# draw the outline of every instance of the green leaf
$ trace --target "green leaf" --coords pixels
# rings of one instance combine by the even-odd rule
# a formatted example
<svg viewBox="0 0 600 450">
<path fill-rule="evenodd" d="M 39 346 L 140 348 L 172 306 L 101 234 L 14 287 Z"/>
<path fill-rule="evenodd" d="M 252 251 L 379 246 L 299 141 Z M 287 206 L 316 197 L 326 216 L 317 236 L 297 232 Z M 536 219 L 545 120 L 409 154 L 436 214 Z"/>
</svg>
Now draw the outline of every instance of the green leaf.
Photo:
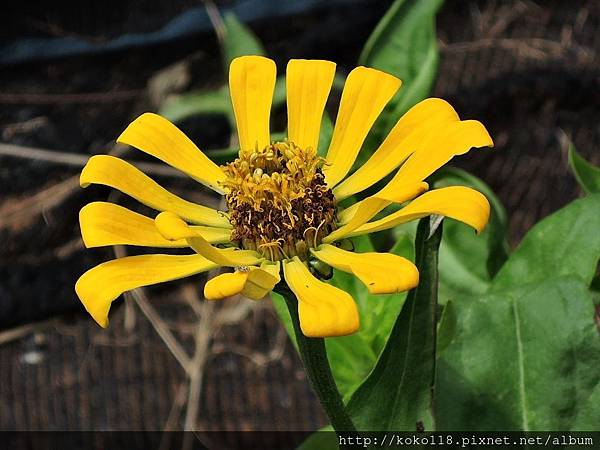
<svg viewBox="0 0 600 450">
<path fill-rule="evenodd" d="M 197 115 L 222 115 L 226 117 L 234 133 L 236 126 L 235 118 L 231 102 L 229 88 L 225 86 L 218 89 L 209 91 L 194 91 L 171 97 L 163 104 L 158 113 L 173 122 L 178 122 L 190 117 Z M 276 81 L 272 103 L 273 109 L 284 104 L 286 100 L 285 81 L 285 77 L 279 77 Z M 279 133 L 272 133 L 271 138 L 275 140 L 283 138 L 285 134 Z"/>
<path fill-rule="evenodd" d="M 223 18 L 224 30 L 224 34 L 222 44 L 222 50 L 224 61 L 224 69 L 227 74 L 231 61 L 237 57 L 247 55 L 265 55 L 266 53 L 262 44 L 252 31 L 243 23 L 238 20 L 234 13 L 228 11 Z"/>
<path fill-rule="evenodd" d="M 208 114 L 223 115 L 229 118 L 230 123 L 235 123 L 232 110 L 228 89 L 225 87 L 216 90 L 208 91 L 193 91 L 169 98 L 161 107 L 158 112 L 161 115 L 173 122 L 177 122 L 194 115 Z"/>
<path fill-rule="evenodd" d="M 437 422 L 440 430 L 521 430 L 530 431 L 583 429 L 600 424 L 600 402 L 592 402 L 590 396 L 599 397 L 600 338 L 593 319 L 594 309 L 586 284 L 580 279 L 572 276 L 544 280 L 530 285 L 516 285 L 511 289 L 455 304 L 458 323 L 453 341 L 440 356 L 438 364 L 436 395 Z"/>
<path fill-rule="evenodd" d="M 435 16 L 444 0 L 424 0 L 418 1 L 396 0 L 375 28 L 364 47 L 359 59 L 359 63 L 368 67 L 373 67 L 397 76 L 403 81 L 403 85 L 382 115 L 382 130 L 387 131 L 392 127 L 402 114 L 415 104 L 428 96 L 436 76 L 439 58 L 435 28 Z"/>
<path fill-rule="evenodd" d="M 286 83 L 285 78 L 286 77 L 282 76 L 277 78 L 274 90 L 272 102 L 272 109 L 283 105 L 286 101 Z"/>
<path fill-rule="evenodd" d="M 569 146 L 568 159 L 569 165 L 581 188 L 587 193 L 600 193 L 600 168 L 591 164 L 578 154 L 573 144 Z"/>
<path fill-rule="evenodd" d="M 339 390 L 342 396 L 347 399 L 367 376 L 373 367 L 390 333 L 396 318 L 406 298 L 406 294 L 382 295 L 371 295 L 368 290 L 357 278 L 352 275 L 335 269 L 334 276 L 327 282 L 350 293 L 357 303 L 361 320 L 361 330 L 353 335 L 326 339 L 326 345 L 329 361 Z M 292 324 L 283 298 L 276 293 L 272 293 L 273 304 L 289 335 L 293 336 Z M 355 251 L 360 252 L 374 251 L 368 236 L 361 236 L 353 240 Z M 403 256 L 412 260 L 412 246 L 408 247 L 402 239 L 389 252 Z"/>
<path fill-rule="evenodd" d="M 451 343 L 456 333 L 457 323 L 456 309 L 452 301 L 448 301 L 444 307 L 438 326 L 437 341 L 436 351 L 437 355 L 441 354 Z"/>
<path fill-rule="evenodd" d="M 333 428 L 329 425 L 324 427 L 310 435 L 306 440 L 301 443 L 297 450 L 339 450 L 337 435 L 333 432 Z"/>
<path fill-rule="evenodd" d="M 577 275 L 589 286 L 596 272 L 600 254 L 600 194 L 592 194 L 584 198 L 575 201 L 538 223 L 529 231 L 519 246 L 494 279 L 492 290 L 499 292 L 512 286 L 538 282 L 566 275 Z"/>
<path fill-rule="evenodd" d="M 294 331 L 292 321 L 290 316 L 284 299 L 281 295 L 274 291 L 271 291 L 270 295 L 274 308 L 278 315 L 287 333 L 291 338 L 292 343 L 298 351 L 297 343 L 294 337 Z"/>
<path fill-rule="evenodd" d="M 206 150 L 205 153 L 211 160 L 217 164 L 224 164 L 233 160 L 238 157 L 239 152 L 239 148 L 235 147 L 228 147 L 230 148 L 211 150 Z"/>
<path fill-rule="evenodd" d="M 398 430 L 416 430 L 417 422 L 422 422 L 426 430 L 433 430 L 435 426 L 432 411 L 432 392 L 434 380 L 435 341 L 437 298 L 437 252 L 441 237 L 441 225 L 429 239 L 429 217 L 420 221 L 417 232 L 416 245 L 417 252 L 416 259 L 420 274 L 419 286 L 409 293 L 406 302 L 395 323 L 389 338 L 373 370 L 352 396 L 347 406 L 348 411 L 359 430 L 371 431 Z"/>
<path fill-rule="evenodd" d="M 597 374 L 600 363 L 600 336 L 594 320 L 595 313 L 590 288 L 600 254 L 600 238 L 597 232 L 600 227 L 600 194 L 594 194 L 574 202 L 540 222 L 528 234 L 494 279 L 488 293 L 471 297 L 466 296 L 453 303 L 457 322 L 449 331 L 445 321 L 441 324 L 440 335 L 451 335 L 451 342 L 439 357 L 436 391 L 437 413 L 439 428 L 445 430 L 515 430 L 586 429 L 600 422 L 600 403 L 591 400 L 600 398 L 600 381 Z"/>
<path fill-rule="evenodd" d="M 333 123 L 328 113 L 325 111 L 322 118 L 317 154 L 322 157 L 326 157 L 326 156 L 333 133 Z"/>
<path fill-rule="evenodd" d="M 476 177 L 460 169 L 449 167 L 445 167 L 436 173 L 432 179 L 435 188 L 458 185 L 471 187 L 483 193 L 490 203 L 491 207 L 490 219 L 485 231 L 479 235 L 475 234 L 471 228 L 457 221 L 451 220 L 445 220 L 445 231 L 440 249 L 440 277 L 439 298 L 440 304 L 445 304 L 448 299 L 456 299 L 468 294 L 480 294 L 486 292 L 490 285 L 493 277 L 508 258 L 509 246 L 507 238 L 507 222 L 506 213 L 501 203 L 489 186 Z"/>
</svg>

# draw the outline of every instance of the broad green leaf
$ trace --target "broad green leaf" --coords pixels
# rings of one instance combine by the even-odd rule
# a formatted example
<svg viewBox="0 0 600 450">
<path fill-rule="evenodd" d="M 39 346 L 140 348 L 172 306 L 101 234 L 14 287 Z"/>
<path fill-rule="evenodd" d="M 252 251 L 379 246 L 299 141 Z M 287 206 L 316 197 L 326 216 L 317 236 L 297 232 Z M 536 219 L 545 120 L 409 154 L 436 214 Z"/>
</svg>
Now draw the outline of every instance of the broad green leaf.
<svg viewBox="0 0 600 450">
<path fill-rule="evenodd" d="M 402 80 L 403 84 L 399 92 L 384 111 L 381 124 L 383 131 L 389 130 L 404 112 L 419 101 L 427 97 L 432 87 L 437 71 L 439 56 L 436 39 L 435 24 L 435 16 L 444 0 L 424 0 L 418 1 L 396 0 L 375 28 L 364 47 L 359 59 L 359 63 L 368 67 L 373 67 L 394 75 Z"/>
<path fill-rule="evenodd" d="M 333 132 L 333 123 L 328 113 L 325 111 L 322 118 L 317 154 L 322 157 L 326 157 L 326 156 L 330 143 Z"/>
<path fill-rule="evenodd" d="M 229 93 L 227 88 L 220 88 L 220 89 L 209 91 L 193 91 L 169 98 L 161 107 L 157 113 L 173 122 L 177 122 L 191 116 L 204 114 L 209 115 L 224 115 L 229 119 L 230 123 L 234 123 Z"/>
<path fill-rule="evenodd" d="M 598 431 L 598 424 L 600 420 L 600 382 L 595 387 L 587 400 L 583 399 L 580 403 L 577 414 L 573 422 L 575 424 L 570 428 L 574 431 Z"/>
<path fill-rule="evenodd" d="M 575 201 L 538 223 L 530 230 L 514 253 L 501 269 L 494 280 L 492 290 L 499 293 L 512 286 L 538 282 L 566 275 L 577 275 L 589 286 L 597 270 L 597 265 L 600 255 L 600 194 L 593 194 Z"/>
<path fill-rule="evenodd" d="M 436 390 L 436 416 L 439 430 L 523 430 L 527 431 L 562 430 L 580 430 L 600 423 L 600 402 L 592 400 L 599 398 L 600 337 L 593 319 L 594 309 L 586 284 L 578 277 L 551 277 L 528 285 L 518 283 L 502 291 L 455 303 L 457 323 L 452 342 L 439 357 Z"/>
<path fill-rule="evenodd" d="M 338 437 L 331 426 L 331 425 L 324 427 L 310 435 L 296 450 L 339 450 L 338 441 Z"/>
<path fill-rule="evenodd" d="M 600 239 L 597 232 L 600 227 L 600 194 L 594 194 L 574 202 L 537 224 L 528 234 L 494 279 L 488 293 L 479 296 L 465 297 L 453 303 L 458 322 L 449 333 L 440 328 L 440 335 L 449 334 L 453 336 L 450 344 L 439 356 L 436 391 L 437 416 L 440 430 L 513 430 L 589 429 L 590 425 L 600 423 L 600 403 L 592 401 L 599 397 L 600 336 L 594 320 L 594 306 L 589 288 L 600 256 Z"/>
<path fill-rule="evenodd" d="M 506 213 L 500 201 L 489 187 L 482 181 L 476 177 L 462 170 L 456 168 L 446 167 L 439 171 L 432 179 L 435 188 L 439 188 L 454 185 L 459 185 L 471 187 L 483 193 L 487 198 L 491 206 L 490 220 L 486 229 L 480 236 L 476 235 L 471 228 L 459 222 L 452 220 L 445 220 L 445 230 L 440 249 L 440 277 L 439 300 L 442 305 L 449 299 L 456 299 L 467 294 L 484 293 L 489 287 L 493 277 L 508 257 L 507 224 Z"/>
<path fill-rule="evenodd" d="M 353 394 L 347 406 L 348 411 L 359 430 L 369 431 L 406 430 L 416 430 L 417 422 L 422 422 L 426 430 L 433 430 L 435 426 L 432 412 L 434 373 L 437 300 L 437 253 L 441 237 L 441 225 L 429 239 L 429 217 L 419 221 L 416 242 L 416 260 L 420 275 L 419 286 L 410 292 L 375 367 L 368 377 Z"/>
<path fill-rule="evenodd" d="M 262 44 L 250 29 L 236 17 L 234 13 L 228 11 L 223 18 L 224 34 L 222 44 L 222 50 L 224 61 L 224 69 L 227 74 L 231 61 L 237 57 L 247 55 L 265 55 L 266 53 Z"/>
<path fill-rule="evenodd" d="M 361 319 L 361 330 L 353 335 L 326 339 L 326 346 L 329 360 L 339 390 L 343 397 L 347 398 L 367 376 L 373 367 L 390 333 L 396 318 L 406 297 L 406 294 L 383 295 L 371 295 L 363 284 L 354 276 L 341 271 L 334 270 L 334 276 L 328 282 L 350 293 L 357 303 Z M 293 331 L 285 302 L 277 293 L 272 293 L 273 304 L 289 335 L 293 337 Z M 368 236 L 362 236 L 354 239 L 355 251 L 360 252 L 374 251 Z M 392 248 L 390 252 L 412 259 L 412 247 L 408 247 L 404 241 L 399 241 L 397 245 Z"/>
<path fill-rule="evenodd" d="M 444 306 L 439 322 L 438 327 L 436 350 L 436 354 L 439 355 L 448 347 L 454 338 L 456 332 L 457 324 L 456 309 L 452 301 L 448 301 Z"/>
<path fill-rule="evenodd" d="M 600 193 L 600 168 L 591 164 L 578 154 L 574 146 L 570 144 L 569 148 L 568 159 L 569 165 L 581 188 L 587 193 Z"/>
</svg>

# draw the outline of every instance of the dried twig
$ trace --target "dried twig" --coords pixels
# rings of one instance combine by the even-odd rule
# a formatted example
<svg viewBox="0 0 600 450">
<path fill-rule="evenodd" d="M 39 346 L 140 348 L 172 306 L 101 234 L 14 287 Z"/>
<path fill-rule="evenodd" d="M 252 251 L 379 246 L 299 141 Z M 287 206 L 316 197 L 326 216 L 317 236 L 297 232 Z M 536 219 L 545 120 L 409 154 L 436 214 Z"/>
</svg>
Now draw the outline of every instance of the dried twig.
<svg viewBox="0 0 600 450">
<path fill-rule="evenodd" d="M 189 369 L 191 361 L 188 355 L 165 323 L 149 301 L 143 289 L 136 289 L 130 292 L 140 309 L 155 329 L 165 344 L 187 373 L 191 369 Z"/>
<path fill-rule="evenodd" d="M 2 134 L 2 138 L 7 141 L 11 139 L 15 134 L 22 133 L 31 132 L 48 124 L 48 118 L 44 116 L 39 116 L 31 119 L 19 122 L 14 123 L 10 123 L 3 126 Z"/>
<path fill-rule="evenodd" d="M 205 370 L 205 366 L 210 354 L 210 346 L 213 334 L 215 302 L 201 302 L 202 307 L 201 316 L 198 323 L 195 339 L 195 346 L 194 355 L 190 363 L 188 374 L 190 378 L 190 386 L 188 394 L 187 410 L 184 422 L 184 431 L 193 431 L 196 427 L 200 396 Z M 201 303 L 200 298 L 197 298 L 197 303 Z M 186 443 L 185 447 L 190 443 Z"/>
<path fill-rule="evenodd" d="M 0 229 L 7 228 L 15 228 L 29 222 L 35 216 L 53 208 L 62 203 L 68 197 L 72 194 L 79 185 L 79 176 L 73 176 L 42 190 L 33 196 L 18 200 L 6 200 L 0 206 Z"/>
<path fill-rule="evenodd" d="M 0 229 L 11 227 L 18 227 L 30 221 L 36 216 L 45 212 L 59 205 L 67 198 L 74 193 L 79 185 L 79 176 L 75 175 L 44 189 L 31 197 L 19 200 L 11 199 L 5 200 L 0 206 Z M 108 152 L 114 156 L 121 155 L 127 151 L 128 147 L 117 144 Z"/>
<path fill-rule="evenodd" d="M 232 353 L 246 358 L 251 361 L 257 366 L 261 368 L 268 366 L 272 362 L 280 360 L 284 353 L 287 336 L 283 328 L 280 328 L 276 337 L 275 343 L 271 349 L 266 353 L 259 352 L 244 346 L 236 345 L 230 345 L 226 347 L 222 345 L 213 347 L 212 356 L 221 354 Z"/>
<path fill-rule="evenodd" d="M 41 331 L 52 326 L 57 321 L 54 319 L 47 320 L 38 322 L 30 323 L 0 332 L 0 345 L 19 339 L 32 333 Z"/>
<path fill-rule="evenodd" d="M 591 62 L 594 58 L 595 51 L 591 48 L 575 45 L 568 46 L 561 42 L 538 38 L 521 39 L 503 38 L 486 38 L 470 42 L 462 42 L 447 44 L 441 43 L 440 47 L 442 52 L 462 52 L 473 51 L 493 47 L 497 47 L 518 52 L 524 56 L 536 59 L 542 59 L 550 57 L 559 57 L 568 51 L 573 52 L 584 61 Z"/>
<path fill-rule="evenodd" d="M 177 422 L 181 413 L 181 411 L 186 402 L 188 394 L 189 387 L 187 382 L 182 382 L 179 386 L 174 400 L 164 427 L 162 431 L 176 431 L 177 427 Z M 161 448 L 171 448 L 167 443 L 163 446 L 161 442 Z"/>
<path fill-rule="evenodd" d="M 204 5 L 209 18 L 216 34 L 219 42 L 222 48 L 225 38 L 226 30 L 220 13 L 217 7 L 212 0 L 203 0 Z"/>
<path fill-rule="evenodd" d="M 83 167 L 92 155 L 84 155 L 32 147 L 23 146 L 11 144 L 0 143 L 0 156 L 5 156 L 35 160 L 78 167 Z M 187 175 L 165 164 L 161 164 L 131 161 L 131 163 L 137 167 L 142 171 L 150 175 L 154 175 L 183 178 Z"/>
</svg>

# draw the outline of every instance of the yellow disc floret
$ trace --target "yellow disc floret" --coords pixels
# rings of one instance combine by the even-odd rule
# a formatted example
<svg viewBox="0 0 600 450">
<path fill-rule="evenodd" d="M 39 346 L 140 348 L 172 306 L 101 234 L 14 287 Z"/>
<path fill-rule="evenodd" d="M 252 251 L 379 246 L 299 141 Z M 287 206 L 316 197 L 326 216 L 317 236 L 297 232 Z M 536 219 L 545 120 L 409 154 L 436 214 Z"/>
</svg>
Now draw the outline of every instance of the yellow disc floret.
<svg viewBox="0 0 600 450">
<path fill-rule="evenodd" d="M 222 168 L 227 176 L 223 184 L 228 189 L 227 200 L 230 219 L 233 226 L 232 240 L 237 242 L 245 249 L 257 250 L 270 260 L 280 260 L 297 256 L 303 259 L 308 258 L 309 249 L 319 245 L 323 237 L 329 234 L 335 228 L 336 216 L 335 200 L 332 191 L 327 186 L 321 169 L 325 160 L 318 156 L 312 148 L 303 149 L 288 141 L 274 143 L 262 149 L 241 153 L 240 157 Z"/>
</svg>

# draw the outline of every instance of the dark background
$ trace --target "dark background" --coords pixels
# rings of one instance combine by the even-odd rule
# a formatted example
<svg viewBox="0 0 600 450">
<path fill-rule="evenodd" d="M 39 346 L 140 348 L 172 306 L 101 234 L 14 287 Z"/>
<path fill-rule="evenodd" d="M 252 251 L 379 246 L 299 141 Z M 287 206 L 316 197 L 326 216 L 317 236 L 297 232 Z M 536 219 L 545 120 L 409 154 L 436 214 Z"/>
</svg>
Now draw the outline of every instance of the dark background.
<svg viewBox="0 0 600 450">
<path fill-rule="evenodd" d="M 2 5 L 0 15 L 0 143 L 52 150 L 61 157 L 62 164 L 25 149 L 19 158 L 0 153 L 0 331 L 0 430 L 25 429 L 62 430 L 147 430 L 182 429 L 186 424 L 201 430 L 313 430 L 325 424 L 325 418 L 307 384 L 302 368 L 268 301 L 250 304 L 240 301 L 209 308 L 197 307 L 202 277 L 145 290 L 147 301 L 191 356 L 195 348 L 198 368 L 190 375 L 199 391 L 189 392 L 186 374 L 158 335 L 146 312 L 129 302 L 128 309 L 115 302 L 108 331 L 101 330 L 86 316 L 73 291 L 74 280 L 86 269 L 113 256 L 109 250 L 82 250 L 77 221 L 79 207 L 92 200 L 106 199 L 111 191 L 96 186 L 83 191 L 77 185 L 78 157 L 109 151 L 125 125 L 142 111 L 157 109 L 155 76 L 173 64 L 184 60 L 190 77 L 171 89 L 175 91 L 219 86 L 225 81 L 216 37 L 207 22 L 178 35 L 147 37 L 178 16 L 203 4 L 190 1 L 157 2 L 155 1 L 53 2 L 51 8 L 26 2 Z M 495 149 L 473 152 L 455 163 L 477 175 L 492 187 L 507 208 L 513 247 L 535 222 L 581 195 L 565 161 L 569 140 L 587 160 L 600 164 L 600 63 L 600 1 L 456 1 L 448 0 L 439 13 L 437 23 L 441 60 L 433 95 L 448 99 L 463 118 L 477 118 L 487 125 L 496 143 Z M 392 2 L 386 0 L 318 2 L 257 2 L 262 8 L 243 8 L 253 1 L 216 1 L 218 8 L 238 8 L 282 72 L 288 59 L 297 57 L 332 59 L 345 74 L 355 65 L 363 43 Z M 229 131 L 226 121 L 217 116 L 189 118 L 179 125 L 204 149 L 226 147 Z M 193 184 L 182 178 L 156 176 L 157 181 L 191 199 L 213 202 Z M 50 38 L 85 42 L 87 48 L 47 47 Z M 116 38 L 137 33 L 127 45 L 115 45 Z M 198 412 L 186 405 L 199 395 Z"/>
</svg>

